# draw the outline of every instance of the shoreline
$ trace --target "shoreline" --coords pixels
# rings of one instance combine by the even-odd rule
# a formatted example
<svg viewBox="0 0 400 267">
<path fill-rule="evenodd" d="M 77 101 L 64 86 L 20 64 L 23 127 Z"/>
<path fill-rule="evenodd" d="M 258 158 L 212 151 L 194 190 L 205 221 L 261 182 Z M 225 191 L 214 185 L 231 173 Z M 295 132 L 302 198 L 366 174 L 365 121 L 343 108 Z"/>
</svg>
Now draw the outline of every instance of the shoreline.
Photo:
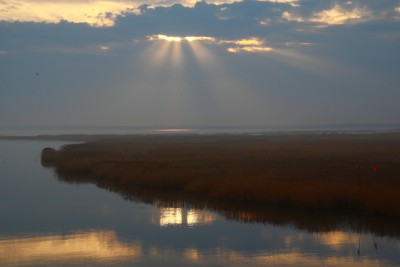
<svg viewBox="0 0 400 267">
<path fill-rule="evenodd" d="M 109 139 L 144 137 L 162 137 L 169 136 L 184 137 L 188 136 L 209 137 L 285 137 L 318 137 L 325 136 L 334 137 L 347 136 L 352 137 L 375 136 L 396 136 L 400 137 L 400 129 L 386 130 L 335 130 L 317 130 L 279 130 L 263 131 L 223 132 L 204 132 L 188 131 L 178 132 L 163 130 L 141 133 L 104 133 L 106 134 L 92 133 L 53 134 L 49 133 L 47 134 L 9 135 L 4 135 L 0 134 L 0 140 L 47 140 L 70 141 L 85 141 L 85 142 Z"/>
<path fill-rule="evenodd" d="M 372 215 L 379 215 L 400 218 L 400 134 L 376 134 L 374 135 L 292 135 L 288 136 L 224 135 L 165 135 L 121 136 L 72 145 L 67 145 L 58 151 L 48 148 L 42 151 L 42 166 L 54 168 L 58 174 L 79 175 L 87 175 L 100 181 L 111 181 L 128 190 L 132 188 L 150 188 L 179 191 L 190 194 L 195 194 L 210 199 L 281 206 L 318 211 L 327 210 L 343 210 Z M 377 172 L 373 171 L 373 166 L 377 166 Z"/>
</svg>

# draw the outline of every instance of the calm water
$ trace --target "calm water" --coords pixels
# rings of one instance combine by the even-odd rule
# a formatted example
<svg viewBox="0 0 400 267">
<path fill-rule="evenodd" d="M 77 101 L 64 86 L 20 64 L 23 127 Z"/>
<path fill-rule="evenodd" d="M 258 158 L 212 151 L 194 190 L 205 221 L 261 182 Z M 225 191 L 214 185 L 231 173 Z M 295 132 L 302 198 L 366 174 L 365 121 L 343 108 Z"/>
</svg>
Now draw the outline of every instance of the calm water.
<svg viewBox="0 0 400 267">
<path fill-rule="evenodd" d="M 256 223 L 251 212 L 228 212 L 229 208 L 219 210 L 215 208 L 205 209 L 179 201 L 171 201 L 151 200 L 147 194 L 125 200 L 120 194 L 99 188 L 92 184 L 79 184 L 63 181 L 50 170 L 42 167 L 40 163 L 40 154 L 42 147 L 61 147 L 62 142 L 22 141 L 0 141 L 0 266 L 286 266 L 290 265 L 303 266 L 400 266 L 400 239 L 395 230 L 392 235 L 388 229 L 384 235 L 366 230 L 346 230 L 346 227 L 329 226 L 329 222 L 324 222 L 332 231 L 314 231 L 315 227 L 310 226 L 309 216 L 303 221 L 298 215 L 291 219 L 269 219 L 266 215 L 262 222 Z M 158 205 L 145 204 L 152 201 Z M 385 222 L 375 223 L 384 226 Z M 350 225 L 347 229 L 356 229 Z"/>
</svg>

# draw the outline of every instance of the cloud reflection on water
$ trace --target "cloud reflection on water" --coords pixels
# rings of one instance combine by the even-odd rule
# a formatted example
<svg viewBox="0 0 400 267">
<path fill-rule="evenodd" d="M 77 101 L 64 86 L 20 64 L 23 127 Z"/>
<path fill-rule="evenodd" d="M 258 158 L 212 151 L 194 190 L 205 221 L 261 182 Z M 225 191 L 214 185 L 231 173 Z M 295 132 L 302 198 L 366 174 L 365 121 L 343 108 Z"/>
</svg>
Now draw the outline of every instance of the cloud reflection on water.
<svg viewBox="0 0 400 267">
<path fill-rule="evenodd" d="M 59 234 L 45 234 L 41 236 L 23 237 L 12 237 L 0 239 L 0 262 L 6 266 L 18 265 L 31 266 L 45 263 L 54 265 L 83 263 L 101 265 L 114 264 L 125 265 L 133 263 L 155 266 L 158 261 L 167 262 L 179 266 L 190 266 L 195 265 L 212 266 L 216 265 L 231 266 L 263 266 L 267 264 L 271 266 L 293 265 L 300 266 L 376 266 L 379 262 L 379 258 L 366 256 L 359 257 L 354 253 L 335 253 L 338 247 L 349 242 L 354 243 L 356 239 L 356 234 L 341 232 L 335 232 L 317 235 L 311 234 L 307 237 L 313 239 L 318 244 L 326 246 L 328 250 L 324 253 L 313 251 L 306 253 L 297 247 L 292 245 L 274 249 L 266 249 L 262 251 L 248 252 L 231 248 L 225 244 L 221 244 L 215 247 L 203 248 L 196 247 L 196 242 L 187 247 L 177 248 L 156 244 L 150 244 L 145 240 L 129 240 L 122 242 L 114 231 L 110 230 L 90 231 L 73 233 L 65 235 Z M 300 236 L 304 234 L 299 232 Z"/>
<path fill-rule="evenodd" d="M 321 233 L 316 234 L 316 239 L 321 243 L 333 249 L 337 249 L 346 244 L 350 244 L 354 246 L 357 246 L 359 241 L 359 234 L 353 233 L 348 233 L 341 231 L 337 231 L 333 232 Z"/>
<path fill-rule="evenodd" d="M 3 264 L 32 265 L 37 264 L 58 264 L 64 262 L 77 262 L 86 261 L 90 262 L 121 261 L 125 261 L 128 257 L 130 261 L 142 255 L 142 249 L 139 243 L 127 245 L 119 241 L 114 231 L 89 231 L 87 232 L 79 232 L 66 235 L 56 234 L 44 234 L 40 236 L 28 237 L 13 237 L 6 239 L 0 239 L 0 262 Z"/>
</svg>

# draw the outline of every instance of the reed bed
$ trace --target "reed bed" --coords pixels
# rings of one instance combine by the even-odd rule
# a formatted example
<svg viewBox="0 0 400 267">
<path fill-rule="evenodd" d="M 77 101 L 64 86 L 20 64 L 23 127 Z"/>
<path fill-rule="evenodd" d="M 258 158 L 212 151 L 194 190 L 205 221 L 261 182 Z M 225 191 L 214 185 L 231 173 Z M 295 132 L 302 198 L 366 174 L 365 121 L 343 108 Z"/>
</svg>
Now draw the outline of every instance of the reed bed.
<svg viewBox="0 0 400 267">
<path fill-rule="evenodd" d="M 377 135 L 341 135 L 255 136 L 146 136 L 123 137 L 64 146 L 60 151 L 48 148 L 42 151 L 42 161 L 45 166 L 53 166 L 58 173 L 67 174 L 88 175 L 96 179 L 111 181 L 127 188 L 154 188 L 179 191 L 192 194 L 206 198 L 249 203 L 265 203 L 304 209 L 321 210 L 349 210 L 360 213 L 400 217 L 400 134 L 381 134 Z"/>
</svg>

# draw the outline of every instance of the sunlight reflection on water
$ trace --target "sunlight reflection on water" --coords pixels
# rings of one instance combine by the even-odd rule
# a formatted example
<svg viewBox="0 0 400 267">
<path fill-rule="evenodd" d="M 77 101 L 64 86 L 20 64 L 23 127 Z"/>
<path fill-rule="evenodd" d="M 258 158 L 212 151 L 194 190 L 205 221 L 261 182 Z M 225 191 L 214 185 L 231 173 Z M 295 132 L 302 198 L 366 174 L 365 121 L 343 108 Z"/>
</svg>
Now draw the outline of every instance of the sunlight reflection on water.
<svg viewBox="0 0 400 267">
<path fill-rule="evenodd" d="M 212 224 L 215 220 L 215 216 L 213 213 L 202 210 L 191 209 L 177 208 L 160 208 L 160 226 L 164 227 L 173 225 L 178 226 L 178 225 L 185 226 L 193 227 L 208 224 Z"/>
</svg>

